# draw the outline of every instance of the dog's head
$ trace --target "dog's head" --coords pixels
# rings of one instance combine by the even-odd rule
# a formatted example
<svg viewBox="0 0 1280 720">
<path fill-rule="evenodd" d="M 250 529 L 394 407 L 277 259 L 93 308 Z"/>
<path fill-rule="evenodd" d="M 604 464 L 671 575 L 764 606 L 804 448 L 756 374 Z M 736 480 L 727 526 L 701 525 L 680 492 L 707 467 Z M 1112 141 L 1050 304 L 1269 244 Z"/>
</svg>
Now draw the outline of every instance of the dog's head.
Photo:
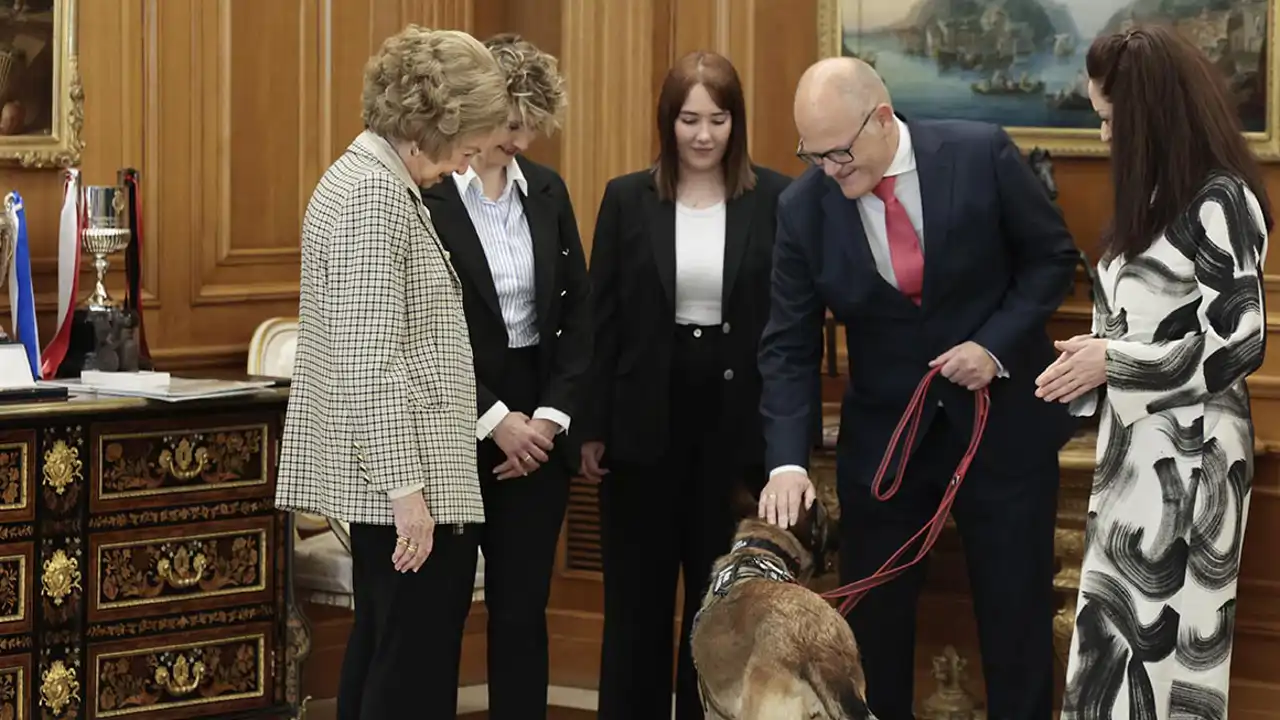
<svg viewBox="0 0 1280 720">
<path fill-rule="evenodd" d="M 817 499 L 809 508 L 800 511 L 796 524 L 785 530 L 778 528 L 758 519 L 758 497 L 745 487 L 739 486 L 734 490 L 733 501 L 736 515 L 741 521 L 735 541 L 740 540 L 745 529 L 752 528 L 750 532 L 771 534 L 782 533 L 798 546 L 790 559 L 804 568 L 806 577 L 821 576 L 832 569 L 834 556 L 838 548 L 838 533 L 821 499 Z M 750 525 L 746 520 L 755 520 Z M 799 558 L 800 553 L 807 557 Z"/>
</svg>

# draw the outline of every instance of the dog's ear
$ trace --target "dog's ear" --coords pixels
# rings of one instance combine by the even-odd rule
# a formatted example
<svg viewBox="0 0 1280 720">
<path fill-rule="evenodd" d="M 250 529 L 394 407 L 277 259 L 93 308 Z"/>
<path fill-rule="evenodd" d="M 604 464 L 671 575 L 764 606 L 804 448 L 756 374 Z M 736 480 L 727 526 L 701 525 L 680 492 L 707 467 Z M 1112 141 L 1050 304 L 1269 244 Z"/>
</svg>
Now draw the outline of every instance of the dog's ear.
<svg viewBox="0 0 1280 720">
<path fill-rule="evenodd" d="M 824 534 L 822 530 L 825 524 L 821 519 L 824 513 L 820 500 L 816 500 L 808 509 L 802 507 L 798 515 L 796 524 L 789 529 L 799 543 L 814 556 L 816 561 L 821 548 Z"/>
<path fill-rule="evenodd" d="M 798 517 L 798 523 L 790 530 L 798 541 L 810 552 L 814 559 L 815 568 L 820 572 L 826 558 L 827 553 L 833 549 L 832 544 L 836 534 L 830 526 L 828 512 L 820 499 L 815 499 L 814 503 L 808 509 L 802 509 Z"/>
</svg>

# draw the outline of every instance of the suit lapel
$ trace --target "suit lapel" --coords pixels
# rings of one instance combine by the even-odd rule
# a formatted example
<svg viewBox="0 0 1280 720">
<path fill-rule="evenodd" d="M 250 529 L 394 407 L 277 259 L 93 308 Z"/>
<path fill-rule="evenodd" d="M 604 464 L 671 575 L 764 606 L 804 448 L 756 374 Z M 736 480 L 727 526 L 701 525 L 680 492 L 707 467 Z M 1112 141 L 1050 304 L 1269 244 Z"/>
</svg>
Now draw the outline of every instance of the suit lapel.
<svg viewBox="0 0 1280 720">
<path fill-rule="evenodd" d="M 532 238 L 535 276 L 535 301 L 540 334 L 544 336 L 551 328 L 543 324 L 551 319 L 550 309 L 553 291 L 557 284 L 556 273 L 558 258 L 562 251 L 551 190 L 541 173 L 533 172 L 525 163 L 520 164 L 528 185 L 528 197 L 520 197 Z"/>
<path fill-rule="evenodd" d="M 501 318 L 501 312 L 491 271 L 482 245 L 453 179 L 449 178 L 424 191 L 424 199 L 434 200 L 433 219 L 441 229 L 442 240 L 447 246 L 454 264 L 472 277 L 478 292 L 488 307 Z"/>
<path fill-rule="evenodd" d="M 951 221 L 952 165 L 950 151 L 927 126 L 909 124 L 915 156 L 921 197 L 924 232 L 923 244 L 925 260 L 922 305 L 938 295 L 941 289 L 937 285 L 946 275 L 944 270 L 948 248 L 946 240 Z"/>
<path fill-rule="evenodd" d="M 650 185 L 645 199 L 646 215 L 648 219 L 650 240 L 660 281 L 670 303 L 674 308 L 675 298 L 675 202 L 664 202 L 659 199 L 655 185 Z"/>
<path fill-rule="evenodd" d="M 725 248 L 722 291 L 722 305 L 727 308 L 730 304 L 734 283 L 739 273 L 750 238 L 750 223 L 753 207 L 754 191 L 749 191 L 727 202 L 726 212 Z"/>
<path fill-rule="evenodd" d="M 827 191 L 823 198 L 824 238 L 826 244 L 837 246 L 858 272 L 875 276 L 883 282 L 878 273 L 856 202 L 845 197 L 835 182 L 829 180 L 825 182 Z"/>
</svg>

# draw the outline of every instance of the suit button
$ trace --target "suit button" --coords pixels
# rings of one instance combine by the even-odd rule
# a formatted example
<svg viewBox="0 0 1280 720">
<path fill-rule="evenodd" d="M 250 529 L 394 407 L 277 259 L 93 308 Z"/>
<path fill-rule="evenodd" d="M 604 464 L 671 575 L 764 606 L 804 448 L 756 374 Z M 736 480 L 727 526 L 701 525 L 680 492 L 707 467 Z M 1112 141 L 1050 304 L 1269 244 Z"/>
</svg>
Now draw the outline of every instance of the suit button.
<svg viewBox="0 0 1280 720">
<path fill-rule="evenodd" d="M 560 292 L 560 296 L 563 297 L 567 295 L 567 290 L 563 290 Z"/>
<path fill-rule="evenodd" d="M 732 380 L 734 376 L 734 373 L 732 369 L 728 369 L 724 371 L 723 376 L 725 380 Z"/>
<path fill-rule="evenodd" d="M 567 256 L 569 255 L 569 251 L 567 248 L 563 248 L 565 249 L 562 249 L 562 256 Z"/>
<path fill-rule="evenodd" d="M 558 329 L 555 334 L 558 337 L 560 337 L 563 331 Z"/>
<path fill-rule="evenodd" d="M 726 335 L 731 333 L 731 324 L 725 321 L 722 325 L 722 333 Z"/>
<path fill-rule="evenodd" d="M 699 328 L 695 328 L 692 333 L 693 337 L 698 338 L 702 337 L 702 330 Z"/>
</svg>

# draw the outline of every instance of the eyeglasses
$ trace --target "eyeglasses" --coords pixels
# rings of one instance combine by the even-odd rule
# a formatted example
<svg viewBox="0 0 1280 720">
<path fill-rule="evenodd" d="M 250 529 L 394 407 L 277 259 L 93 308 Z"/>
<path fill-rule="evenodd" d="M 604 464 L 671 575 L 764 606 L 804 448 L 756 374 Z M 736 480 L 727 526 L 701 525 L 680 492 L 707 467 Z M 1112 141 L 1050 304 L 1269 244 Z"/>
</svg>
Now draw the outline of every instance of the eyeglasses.
<svg viewBox="0 0 1280 720">
<path fill-rule="evenodd" d="M 803 151 L 803 140 L 796 150 L 796 156 L 801 160 L 811 165 L 820 166 L 826 161 L 842 165 L 850 163 L 855 159 L 851 149 L 865 128 L 870 118 L 876 112 L 873 110 L 865 116 L 853 138 L 845 148 L 829 150 L 821 153 Z"/>
</svg>

